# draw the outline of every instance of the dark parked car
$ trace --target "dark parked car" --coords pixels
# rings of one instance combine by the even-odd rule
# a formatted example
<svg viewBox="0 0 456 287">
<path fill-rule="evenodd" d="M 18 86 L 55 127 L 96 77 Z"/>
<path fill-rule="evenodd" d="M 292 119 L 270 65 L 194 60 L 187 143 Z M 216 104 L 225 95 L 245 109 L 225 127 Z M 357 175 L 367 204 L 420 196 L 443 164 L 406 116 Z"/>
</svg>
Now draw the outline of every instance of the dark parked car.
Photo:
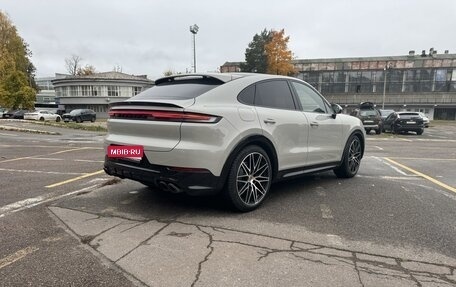
<svg viewBox="0 0 456 287">
<path fill-rule="evenodd" d="M 364 102 L 360 104 L 359 108 L 355 109 L 351 114 L 351 115 L 359 118 L 363 123 L 366 133 L 370 133 L 371 130 L 375 130 L 376 134 L 381 134 L 383 127 L 383 123 L 380 112 L 375 108 L 373 103 L 369 102 Z"/>
<path fill-rule="evenodd" d="M 93 110 L 87 109 L 75 109 L 77 110 L 73 110 L 69 113 L 67 113 L 62 115 L 62 119 L 66 122 L 73 121 L 80 123 L 84 121 L 88 121 L 95 122 L 96 120 L 96 114 Z"/>
<path fill-rule="evenodd" d="M 395 112 L 394 110 L 379 109 L 379 113 L 380 111 L 382 121 L 383 121 L 391 114 Z"/>
<path fill-rule="evenodd" d="M 423 120 L 420 115 L 416 112 L 396 112 L 389 115 L 386 119 L 384 123 L 384 131 L 391 131 L 391 133 L 406 133 L 410 131 L 415 132 L 419 135 L 423 134 L 424 128 L 424 124 Z"/>
<path fill-rule="evenodd" d="M 26 110 L 13 110 L 5 113 L 3 113 L 2 118 L 9 119 L 24 119 L 24 114 L 30 111 Z"/>
</svg>

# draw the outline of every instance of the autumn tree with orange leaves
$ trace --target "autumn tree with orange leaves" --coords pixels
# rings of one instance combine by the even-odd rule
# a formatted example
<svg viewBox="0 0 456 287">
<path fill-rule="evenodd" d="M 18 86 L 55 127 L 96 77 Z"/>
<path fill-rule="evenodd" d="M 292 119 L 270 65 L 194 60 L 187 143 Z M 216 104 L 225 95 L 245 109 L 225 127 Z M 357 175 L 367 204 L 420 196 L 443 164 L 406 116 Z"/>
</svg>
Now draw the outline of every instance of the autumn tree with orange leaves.
<svg viewBox="0 0 456 287">
<path fill-rule="evenodd" d="M 285 36 L 285 32 L 283 28 L 282 30 L 278 31 L 271 31 L 270 39 L 268 43 L 266 43 L 264 47 L 267 58 L 267 73 L 271 74 L 284 75 L 291 75 L 295 73 L 294 65 L 291 63 L 292 59 L 292 52 L 288 48 L 289 36 Z"/>
</svg>

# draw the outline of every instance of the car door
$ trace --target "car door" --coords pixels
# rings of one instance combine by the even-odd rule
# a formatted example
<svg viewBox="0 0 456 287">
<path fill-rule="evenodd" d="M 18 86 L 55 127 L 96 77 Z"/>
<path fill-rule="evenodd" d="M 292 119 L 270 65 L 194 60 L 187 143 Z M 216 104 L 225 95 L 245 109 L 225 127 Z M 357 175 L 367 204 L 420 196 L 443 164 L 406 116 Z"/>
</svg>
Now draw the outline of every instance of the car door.
<svg viewBox="0 0 456 287">
<path fill-rule="evenodd" d="M 383 126 L 384 130 L 392 131 L 392 125 L 395 120 L 397 116 L 397 114 L 395 113 L 391 113 L 385 120 Z"/>
<path fill-rule="evenodd" d="M 303 114 L 306 118 L 308 123 L 308 148 L 307 165 L 310 166 L 336 162 L 340 162 L 344 147 L 342 140 L 342 133 L 343 129 L 340 117 L 333 117 L 334 112 L 327 102 L 321 95 L 308 85 L 297 81 L 290 81 L 297 98 Z"/>
<path fill-rule="evenodd" d="M 286 80 L 269 80 L 256 84 L 255 98 L 254 102 L 256 111 L 264 134 L 274 145 L 278 156 L 278 167 L 279 171 L 304 166 L 306 161 L 307 147 L 307 140 L 309 126 L 306 118 L 301 112 L 297 110 L 289 84 Z"/>
</svg>

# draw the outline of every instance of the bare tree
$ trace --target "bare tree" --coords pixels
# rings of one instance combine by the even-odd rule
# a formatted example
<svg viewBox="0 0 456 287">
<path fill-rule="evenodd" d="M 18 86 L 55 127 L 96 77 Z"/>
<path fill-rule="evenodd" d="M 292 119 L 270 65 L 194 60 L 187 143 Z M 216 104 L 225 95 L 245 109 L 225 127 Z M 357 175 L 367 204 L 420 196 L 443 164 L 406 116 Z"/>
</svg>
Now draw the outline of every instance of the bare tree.
<svg viewBox="0 0 456 287">
<path fill-rule="evenodd" d="M 75 55 L 73 54 L 70 58 L 66 58 L 65 61 L 65 66 L 69 74 L 74 75 L 76 75 L 77 74 L 81 64 L 82 58 L 77 55 Z"/>
<path fill-rule="evenodd" d="M 92 75 L 96 73 L 96 70 L 94 66 L 86 64 L 84 68 L 78 68 L 77 75 L 80 76 L 85 76 Z"/>
</svg>

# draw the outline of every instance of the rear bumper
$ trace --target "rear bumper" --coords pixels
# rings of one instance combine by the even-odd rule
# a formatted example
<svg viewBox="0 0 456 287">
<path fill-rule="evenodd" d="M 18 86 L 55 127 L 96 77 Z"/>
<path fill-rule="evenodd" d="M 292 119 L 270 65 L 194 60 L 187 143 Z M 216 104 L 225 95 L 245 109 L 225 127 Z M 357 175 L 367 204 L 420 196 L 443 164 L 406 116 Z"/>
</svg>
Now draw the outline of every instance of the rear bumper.
<svg viewBox="0 0 456 287">
<path fill-rule="evenodd" d="M 415 132 L 420 131 L 424 129 L 424 125 L 420 126 L 401 126 L 395 125 L 395 127 L 394 127 L 396 131 L 413 131 Z"/>
<path fill-rule="evenodd" d="M 136 162 L 123 159 L 111 158 L 105 157 L 104 169 L 107 174 L 110 175 L 133 180 L 168 191 L 176 193 L 184 192 L 190 195 L 208 195 L 217 193 L 221 188 L 220 181 L 220 177 L 214 176 L 210 171 L 195 172 L 179 171 L 179 172 L 171 170 L 170 167 L 150 164 L 145 156 L 140 162 Z"/>
</svg>

